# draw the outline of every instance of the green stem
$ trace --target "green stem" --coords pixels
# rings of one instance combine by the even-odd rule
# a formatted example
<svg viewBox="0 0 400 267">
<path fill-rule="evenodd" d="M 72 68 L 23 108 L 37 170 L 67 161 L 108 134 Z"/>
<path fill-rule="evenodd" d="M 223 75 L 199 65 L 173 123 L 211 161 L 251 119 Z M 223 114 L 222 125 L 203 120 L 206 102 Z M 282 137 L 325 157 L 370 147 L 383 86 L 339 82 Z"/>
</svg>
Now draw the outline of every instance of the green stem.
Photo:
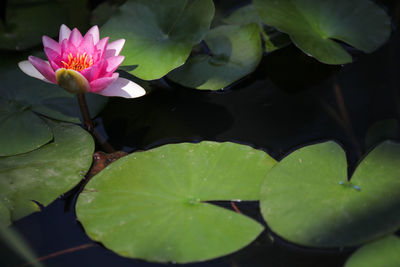
<svg viewBox="0 0 400 267">
<path fill-rule="evenodd" d="M 85 94 L 81 93 L 77 94 L 79 106 L 86 128 L 99 143 L 100 143 L 103 148 L 107 153 L 111 153 L 115 152 L 115 149 L 95 130 L 94 124 L 91 118 L 86 101 L 85 96 Z"/>
</svg>

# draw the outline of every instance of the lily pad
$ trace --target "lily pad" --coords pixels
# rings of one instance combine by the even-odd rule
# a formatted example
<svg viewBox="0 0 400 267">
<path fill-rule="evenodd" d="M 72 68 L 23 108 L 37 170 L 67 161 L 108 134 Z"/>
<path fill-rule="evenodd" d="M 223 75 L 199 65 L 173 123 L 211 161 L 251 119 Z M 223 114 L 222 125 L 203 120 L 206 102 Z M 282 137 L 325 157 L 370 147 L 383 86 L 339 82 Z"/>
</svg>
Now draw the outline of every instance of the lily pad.
<svg viewBox="0 0 400 267">
<path fill-rule="evenodd" d="M 190 57 L 186 64 L 179 68 L 171 72 L 168 76 L 171 80 L 185 86 L 200 89 L 218 90 L 225 87 L 249 74 L 255 70 L 262 57 L 262 48 L 258 25 L 254 24 L 242 25 L 244 26 L 234 25 L 228 25 L 220 26 L 209 31 L 205 37 L 204 40 L 210 50 L 210 54 L 201 54 Z"/>
<path fill-rule="evenodd" d="M 173 69 L 177 68 L 185 62 L 189 55 L 193 46 L 201 41 L 203 37 L 210 27 L 211 21 L 214 15 L 214 6 L 212 0 L 176 0 L 172 1 L 156 0 L 130 0 L 123 4 L 119 9 L 102 28 L 102 33 L 112 39 L 117 39 L 124 38 L 126 41 L 122 54 L 126 57 L 122 65 L 137 65 L 139 66 L 130 72 L 141 79 L 150 80 L 160 78 Z"/>
<path fill-rule="evenodd" d="M 18 103 L 0 98 L 0 156 L 8 156 L 28 152 L 38 148 L 48 142 L 53 138 L 53 134 L 50 128 L 45 121 L 30 110 L 29 107 L 20 105 Z"/>
<path fill-rule="evenodd" d="M 396 236 L 389 236 L 379 240 L 365 245 L 356 251 L 346 262 L 345 267 L 374 267 L 378 266 L 387 267 L 396 267 L 400 266 L 400 238 Z"/>
<path fill-rule="evenodd" d="M 357 168 L 349 182 L 347 178 L 347 167 L 345 153 L 339 145 L 333 142 L 327 142 L 302 148 L 290 154 L 276 165 L 267 175 L 262 187 L 260 200 L 262 214 L 271 229 L 286 240 L 302 245 L 316 247 L 338 247 L 358 245 L 394 232 L 400 227 L 400 144 L 387 141 L 377 147 L 364 158 Z"/>
<path fill-rule="evenodd" d="M 249 4 L 239 8 L 230 14 L 227 18 L 223 19 L 223 23 L 238 25 L 244 25 L 252 23 L 256 23 L 259 27 L 259 31 L 263 38 L 265 46 L 265 52 L 269 53 L 286 46 L 291 44 L 291 40 L 287 34 L 280 32 L 273 28 L 264 24 L 258 14 L 255 10 L 253 5 Z"/>
<path fill-rule="evenodd" d="M 182 263 L 206 260 L 231 253 L 245 246 L 255 239 L 263 229 L 259 223 L 241 214 L 207 203 L 208 201 L 223 200 L 258 200 L 260 185 L 265 175 L 276 161 L 264 152 L 244 145 L 205 141 L 197 144 L 185 143 L 166 145 L 143 152 L 136 152 L 113 163 L 91 179 L 78 199 L 76 209 L 78 218 L 91 238 L 102 243 L 106 247 L 123 256 L 158 262 L 173 262 Z"/>
<path fill-rule="evenodd" d="M 293 42 L 305 53 L 324 63 L 331 64 L 343 64 L 352 62 L 352 57 L 336 40 L 342 41 L 366 53 L 371 53 L 384 43 L 390 37 L 391 27 L 390 19 L 383 9 L 371 1 L 367 0 L 326 0 L 322 1 L 316 0 L 254 0 L 253 3 L 262 20 L 267 24 L 274 27 L 283 32 L 289 34 Z"/>
<path fill-rule="evenodd" d="M 0 158 L 0 202 L 8 208 L 11 220 L 15 221 L 29 214 L 41 210 L 35 201 L 45 206 L 49 204 L 59 196 L 72 188 L 79 183 L 91 166 L 94 143 L 90 135 L 80 127 L 75 125 L 50 123 L 54 134 L 54 141 L 34 151 L 20 155 Z M 1 211 L 1 215 L 5 214 Z"/>
</svg>

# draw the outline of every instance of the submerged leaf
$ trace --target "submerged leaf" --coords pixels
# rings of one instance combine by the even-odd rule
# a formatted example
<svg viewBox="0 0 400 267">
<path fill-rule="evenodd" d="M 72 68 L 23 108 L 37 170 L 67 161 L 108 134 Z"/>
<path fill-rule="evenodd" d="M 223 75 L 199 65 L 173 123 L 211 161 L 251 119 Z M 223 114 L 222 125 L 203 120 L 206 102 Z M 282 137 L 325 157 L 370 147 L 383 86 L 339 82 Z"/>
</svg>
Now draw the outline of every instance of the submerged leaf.
<svg viewBox="0 0 400 267">
<path fill-rule="evenodd" d="M 253 5 L 250 4 L 239 8 L 236 10 L 223 20 L 224 23 L 238 25 L 244 25 L 252 23 L 256 23 L 259 27 L 259 31 L 263 38 L 265 46 L 265 52 L 269 53 L 289 45 L 291 41 L 288 35 L 284 33 L 278 31 L 270 26 L 264 25 L 261 19 L 255 10 Z"/>
<path fill-rule="evenodd" d="M 205 141 L 198 144 L 184 143 L 167 145 L 146 151 L 133 153 L 116 161 L 92 178 L 78 198 L 76 210 L 78 218 L 91 238 L 102 243 L 108 248 L 123 256 L 138 258 L 158 262 L 167 262 L 171 261 L 181 263 L 206 260 L 228 254 L 245 246 L 255 239 L 263 229 L 261 225 L 245 216 L 208 203 L 213 200 L 258 200 L 260 185 L 265 175 L 276 162 L 266 153 L 247 146 L 231 143 L 218 143 Z"/>
<path fill-rule="evenodd" d="M 210 50 L 210 55 L 204 54 L 194 55 L 181 67 L 171 72 L 168 76 L 173 81 L 188 87 L 199 89 L 217 90 L 225 87 L 249 74 L 255 70 L 262 57 L 262 51 L 260 35 L 256 24 L 249 24 L 244 26 L 234 25 L 228 25 L 220 26 L 208 32 L 204 40 Z"/>
</svg>

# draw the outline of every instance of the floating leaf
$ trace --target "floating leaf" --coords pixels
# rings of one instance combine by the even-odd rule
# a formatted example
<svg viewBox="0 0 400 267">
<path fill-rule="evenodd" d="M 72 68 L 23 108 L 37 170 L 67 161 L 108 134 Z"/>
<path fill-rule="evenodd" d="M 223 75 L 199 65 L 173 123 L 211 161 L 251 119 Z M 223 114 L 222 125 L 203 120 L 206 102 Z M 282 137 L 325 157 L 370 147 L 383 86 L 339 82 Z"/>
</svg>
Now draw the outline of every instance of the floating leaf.
<svg viewBox="0 0 400 267">
<path fill-rule="evenodd" d="M 227 86 L 254 71 L 262 57 L 262 50 L 260 36 L 258 30 L 258 26 L 255 24 L 243 25 L 245 26 L 231 25 L 220 26 L 209 31 L 204 40 L 210 50 L 210 54 L 201 54 L 190 57 L 186 64 L 179 68 L 171 72 L 168 76 L 173 81 L 188 87 L 203 89 L 217 90 Z"/>
<path fill-rule="evenodd" d="M 12 101 L 8 101 L 0 98 L 0 156 L 8 156 L 28 152 L 38 148 L 51 140 L 53 137 L 52 131 L 45 121 L 31 111 L 29 106 L 24 106 Z"/>
<path fill-rule="evenodd" d="M 173 1 L 155 0 L 129 0 L 122 6 L 118 10 L 102 28 L 102 33 L 112 39 L 118 39 L 123 38 L 127 40 L 123 50 L 125 58 L 123 65 L 137 65 L 139 66 L 130 72 L 141 79 L 150 80 L 160 78 L 173 69 L 177 68 L 185 62 L 189 55 L 193 46 L 201 41 L 204 35 L 209 28 L 214 14 L 214 6 L 212 0 L 177 0 Z"/>
<path fill-rule="evenodd" d="M 261 19 L 255 10 L 253 5 L 250 4 L 237 9 L 233 12 L 226 18 L 222 21 L 225 23 L 230 24 L 240 25 L 244 25 L 252 23 L 256 23 L 258 25 L 260 34 L 261 34 L 264 40 L 265 46 L 265 50 L 267 53 L 272 52 L 280 48 L 283 48 L 291 43 L 289 36 L 283 33 L 278 31 L 273 28 L 263 24 Z"/>
<path fill-rule="evenodd" d="M 347 167 L 345 154 L 341 147 L 333 142 L 327 142 L 302 148 L 292 153 L 276 165 L 267 175 L 261 190 L 261 210 L 264 218 L 272 230 L 289 241 L 307 246 L 322 247 L 350 246 L 357 245 L 396 231 L 400 226 L 400 144 L 387 141 L 376 148 L 366 156 L 357 169 L 349 182 L 347 178 Z"/>
<path fill-rule="evenodd" d="M 390 35 L 391 29 L 390 19 L 385 11 L 371 1 L 367 0 L 326 0 L 322 1 L 308 0 L 254 0 L 254 5 L 262 20 L 267 24 L 276 28 L 280 31 L 289 34 L 293 42 L 305 53 L 324 63 L 331 64 L 344 64 L 353 61 L 351 56 L 336 40 L 340 40 L 364 52 L 369 53 L 374 51 L 386 41 Z"/>
<path fill-rule="evenodd" d="M 167 145 L 143 152 L 137 152 L 119 159 L 92 178 L 78 198 L 76 210 L 78 218 L 91 238 L 102 243 L 108 248 L 123 256 L 138 258 L 158 262 L 166 262 L 171 261 L 181 263 L 206 260 L 231 253 L 249 244 L 264 229 L 261 225 L 247 217 L 229 210 L 207 203 L 213 200 L 258 200 L 260 185 L 265 175 L 276 162 L 266 153 L 247 146 L 231 143 L 220 143 L 204 141 L 198 144 L 184 143 Z"/>
<path fill-rule="evenodd" d="M 389 236 L 374 242 L 365 245 L 356 251 L 346 262 L 345 267 L 375 267 L 379 266 L 386 267 L 396 267 L 400 266 L 400 238 L 396 236 Z"/>
<path fill-rule="evenodd" d="M 34 151 L 20 155 L 0 158 L 0 201 L 10 210 L 11 220 L 16 220 L 40 209 L 34 201 L 46 206 L 60 195 L 73 187 L 79 182 L 90 167 L 94 148 L 94 143 L 90 135 L 84 130 L 78 126 L 65 124 L 59 124 L 51 123 L 54 136 L 54 141 Z"/>
</svg>

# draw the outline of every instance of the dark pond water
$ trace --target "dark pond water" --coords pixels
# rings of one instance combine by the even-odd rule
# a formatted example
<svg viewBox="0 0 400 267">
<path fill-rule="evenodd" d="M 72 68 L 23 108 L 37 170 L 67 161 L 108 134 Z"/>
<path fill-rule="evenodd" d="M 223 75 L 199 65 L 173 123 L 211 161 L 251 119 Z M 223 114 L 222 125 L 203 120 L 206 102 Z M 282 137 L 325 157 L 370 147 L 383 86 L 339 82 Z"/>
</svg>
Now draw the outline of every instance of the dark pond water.
<svg viewBox="0 0 400 267">
<path fill-rule="evenodd" d="M 362 155 L 371 148 L 370 142 L 366 142 L 366 136 L 372 124 L 390 118 L 400 123 L 400 34 L 395 28 L 391 38 L 381 49 L 370 55 L 356 55 L 356 62 L 340 68 L 321 64 L 303 54 L 293 45 L 264 57 L 257 71 L 222 92 L 199 91 L 180 87 L 166 80 L 159 81 L 151 93 L 139 99 L 129 100 L 113 98 L 98 119 L 113 146 L 128 152 L 155 147 L 163 144 L 188 141 L 195 142 L 203 140 L 230 141 L 248 144 L 264 150 L 277 159 L 304 145 L 329 139 L 333 139 L 342 144 L 347 153 L 351 174 Z M 196 267 L 295 266 L 342 266 L 354 248 L 344 249 L 320 250 L 299 247 L 288 243 L 266 230 L 258 239 L 247 247 L 231 255 L 207 262 L 183 265 Z M 38 213 L 29 216 L 15 223 L 15 227 L 26 239 L 37 255 L 42 256 L 93 242 L 87 236 L 76 218 L 73 205 L 80 190 L 79 186 Z M 143 267 L 164 266 L 164 264 L 155 264 L 121 257 L 104 248 L 99 243 L 91 247 L 64 254 L 44 261 L 45 266 L 130 266 Z M 240 203 L 239 208 L 246 214 L 262 222 L 257 203 Z M 396 1 L 380 1 L 387 6 L 397 28 L 400 6 Z M 1 250 L 3 259 L 11 260 L 10 267 L 21 263 L 3 246 Z M 226 10 L 244 1 L 216 1 L 217 5 Z M 382 128 L 388 138 L 400 139 L 400 132 Z M 215 203 L 229 209 L 229 203 Z M 380 142 L 378 137 L 373 143 Z"/>
</svg>

